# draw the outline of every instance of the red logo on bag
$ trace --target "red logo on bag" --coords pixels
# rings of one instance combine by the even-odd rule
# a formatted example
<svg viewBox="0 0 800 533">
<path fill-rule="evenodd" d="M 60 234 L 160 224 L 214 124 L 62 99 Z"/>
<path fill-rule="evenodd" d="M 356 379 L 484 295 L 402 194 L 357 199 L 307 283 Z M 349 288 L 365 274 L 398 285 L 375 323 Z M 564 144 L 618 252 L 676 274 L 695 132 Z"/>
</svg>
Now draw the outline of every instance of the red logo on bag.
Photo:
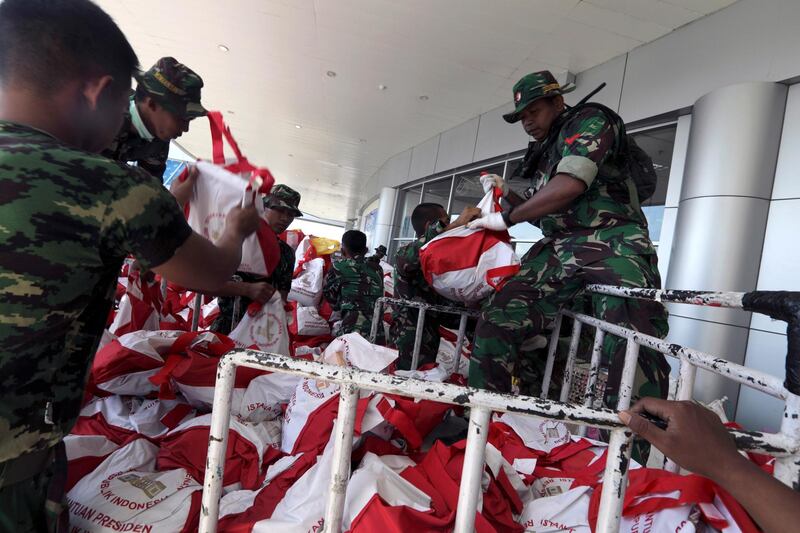
<svg viewBox="0 0 800 533">
<path fill-rule="evenodd" d="M 249 331 L 250 341 L 262 347 L 270 347 L 279 341 L 281 330 L 281 324 L 279 318 L 273 313 L 267 313 L 266 320 L 260 320 L 252 324 Z"/>
<path fill-rule="evenodd" d="M 222 235 L 224 229 L 226 216 L 224 213 L 211 213 L 203 220 L 203 235 L 210 240 L 215 241 Z"/>
</svg>

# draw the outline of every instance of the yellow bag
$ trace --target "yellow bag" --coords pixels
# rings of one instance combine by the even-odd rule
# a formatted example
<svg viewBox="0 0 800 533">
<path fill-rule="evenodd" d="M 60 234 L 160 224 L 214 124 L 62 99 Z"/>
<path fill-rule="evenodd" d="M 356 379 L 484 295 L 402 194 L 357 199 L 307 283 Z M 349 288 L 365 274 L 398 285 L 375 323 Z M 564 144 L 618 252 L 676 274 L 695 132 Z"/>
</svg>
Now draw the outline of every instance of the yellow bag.
<svg viewBox="0 0 800 533">
<path fill-rule="evenodd" d="M 311 236 L 309 239 L 311 244 L 314 248 L 318 256 L 330 255 L 340 250 L 341 246 L 340 242 L 335 240 L 322 237 Z"/>
</svg>

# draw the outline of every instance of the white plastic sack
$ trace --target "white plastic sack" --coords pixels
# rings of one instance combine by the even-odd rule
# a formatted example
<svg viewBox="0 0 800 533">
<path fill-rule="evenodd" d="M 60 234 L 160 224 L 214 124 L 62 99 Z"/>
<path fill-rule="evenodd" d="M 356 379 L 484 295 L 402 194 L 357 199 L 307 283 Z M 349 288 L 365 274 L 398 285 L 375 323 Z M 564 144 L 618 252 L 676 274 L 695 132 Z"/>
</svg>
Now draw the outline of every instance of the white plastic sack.
<svg viewBox="0 0 800 533">
<path fill-rule="evenodd" d="M 241 205 L 248 183 L 245 179 L 209 162 L 199 161 L 197 167 L 199 174 L 189 206 L 187 221 L 193 230 L 214 242 L 223 235 L 227 214 L 234 208 Z M 258 233 L 254 233 L 243 242 L 241 264 L 237 270 L 265 276 L 269 275 L 264 255 L 266 251 L 260 243 Z M 264 209 L 263 202 L 258 199 L 253 203 L 263 218 Z"/>
<path fill-rule="evenodd" d="M 529 531 L 540 533 L 552 533 L 566 531 L 578 533 L 591 533 L 588 520 L 588 515 L 591 492 L 590 487 L 582 486 L 558 495 L 535 499 L 525 504 L 518 522 Z"/>
<path fill-rule="evenodd" d="M 357 333 L 349 333 L 333 340 L 324 351 L 322 357 L 323 363 L 351 366 L 364 370 L 374 372 L 381 372 L 398 358 L 398 351 L 393 349 L 372 344 Z"/>
<path fill-rule="evenodd" d="M 283 301 L 277 290 L 271 298 L 259 311 L 252 315 L 247 311 L 236 328 L 228 336 L 241 348 L 248 348 L 255 345 L 261 350 L 282 355 L 289 355 L 289 336 L 287 326 L 287 319 Z"/>
<path fill-rule="evenodd" d="M 284 453 L 293 454 L 304 451 L 327 437 L 337 412 L 338 402 L 337 398 L 340 388 L 337 384 L 311 379 L 303 379 L 297 386 L 285 412 L 282 432 L 281 449 Z M 373 345 L 357 333 L 351 333 L 333 340 L 322 354 L 322 362 L 342 366 L 351 366 L 374 372 L 379 372 L 385 369 L 398 357 L 397 350 Z M 361 427 L 364 432 L 372 429 L 368 423 Z"/>
<path fill-rule="evenodd" d="M 195 415 L 195 410 L 185 403 L 178 400 L 145 399 L 137 397 L 115 395 L 96 399 L 84 406 L 71 433 L 79 435 L 102 435 L 117 443 L 121 443 L 135 434 L 154 440 L 163 436 L 171 430 Z"/>
<path fill-rule="evenodd" d="M 449 373 L 457 373 L 468 378 L 471 352 L 471 344 L 466 335 L 463 341 L 457 368 L 455 359 L 456 355 L 456 347 L 458 334 L 457 330 L 453 330 L 439 325 L 440 342 L 435 362 Z"/>
<path fill-rule="evenodd" d="M 302 441 L 303 445 L 309 440 L 314 441 L 327 434 L 332 422 L 335 417 L 336 406 L 330 405 L 329 401 L 338 402 L 339 385 L 332 383 L 305 378 L 297 385 L 287 407 L 283 420 L 281 442 L 281 451 L 293 455 L 302 451 L 298 446 L 298 441 L 306 432 L 311 433 Z"/>
<path fill-rule="evenodd" d="M 149 378 L 156 374 L 163 366 L 164 358 L 176 340 L 185 332 L 179 331 L 134 331 L 111 341 L 96 353 L 92 366 L 92 382 L 100 389 L 106 392 L 115 394 L 144 396 L 157 391 L 158 387 L 150 382 Z"/>
<path fill-rule="evenodd" d="M 450 300 L 467 303 L 478 302 L 490 295 L 501 282 L 518 271 L 520 262 L 513 249 L 507 232 L 494 232 L 481 229 L 471 229 L 463 226 L 443 233 L 425 244 L 420 250 L 420 261 L 423 273 L 427 282 L 436 292 Z M 478 205 L 484 215 L 496 212 L 496 202 L 491 190 L 484 197 Z"/>
<path fill-rule="evenodd" d="M 547 453 L 558 447 L 570 442 L 571 436 L 567 426 L 561 421 L 530 416 L 526 416 L 509 413 L 505 413 L 494 419 L 509 426 L 523 441 L 526 447 Z"/>
<path fill-rule="evenodd" d="M 297 335 L 304 336 L 309 336 L 328 335 L 332 331 L 328 321 L 321 317 L 318 310 L 314 307 L 306 307 L 298 305 L 295 312 L 295 318 L 297 331 Z"/>
<path fill-rule="evenodd" d="M 280 416 L 282 411 L 282 405 L 289 402 L 297 387 L 303 378 L 283 373 L 273 373 L 257 377 L 251 381 L 243 395 L 237 413 L 234 402 L 234 412 L 246 421 L 254 423 L 274 419 Z"/>
<path fill-rule="evenodd" d="M 67 494 L 70 516 L 71 531 L 113 532 L 126 531 L 139 531 L 171 533 L 196 529 L 199 516 L 202 486 L 183 469 L 156 472 L 155 463 L 158 447 L 144 439 L 138 439 L 114 452 L 98 466 L 96 470 L 79 481 Z"/>
<path fill-rule="evenodd" d="M 296 301 L 299 305 L 307 307 L 316 307 L 319 303 L 321 299 L 324 279 L 324 259 L 320 258 L 316 258 L 302 264 L 302 271 L 296 278 L 292 280 L 291 289 L 288 295 L 288 301 Z"/>
<path fill-rule="evenodd" d="M 273 453 L 277 454 L 280 436 L 279 422 L 271 421 L 253 424 L 231 417 L 230 421 L 223 483 L 226 490 L 237 490 L 241 488 L 253 489 L 260 485 L 263 478 L 263 462 L 270 448 L 275 448 Z M 204 479 L 209 435 L 212 414 L 207 414 L 187 421 L 168 433 L 162 440 L 157 462 L 158 468 L 183 468 L 199 481 Z"/>
<path fill-rule="evenodd" d="M 380 264 L 383 272 L 384 288 L 384 295 L 388 297 L 394 297 L 394 267 L 381 259 Z"/>
</svg>

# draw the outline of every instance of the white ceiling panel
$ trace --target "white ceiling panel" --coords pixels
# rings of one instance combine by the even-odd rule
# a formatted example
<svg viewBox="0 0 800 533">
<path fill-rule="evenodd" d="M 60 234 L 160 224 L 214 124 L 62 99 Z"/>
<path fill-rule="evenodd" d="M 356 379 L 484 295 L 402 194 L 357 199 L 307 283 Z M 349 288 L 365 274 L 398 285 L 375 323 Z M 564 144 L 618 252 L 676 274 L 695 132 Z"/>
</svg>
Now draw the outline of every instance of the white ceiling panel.
<svg viewBox="0 0 800 533">
<path fill-rule="evenodd" d="M 315 215 L 340 220 L 352 215 L 360 199 L 362 184 L 391 156 L 510 100 L 511 87 L 521 75 L 548 67 L 559 77 L 585 70 L 728 4 L 733 0 L 232 0 L 224 2 L 209 0 L 97 0 L 114 17 L 131 40 L 145 69 L 163 55 L 173 55 L 204 77 L 203 101 L 207 108 L 222 110 L 242 149 L 252 161 L 270 168 L 279 180 L 297 188 L 303 195 L 302 207 Z M 201 118 L 179 142 L 198 157 L 210 157 L 210 140 L 207 127 Z M 227 53 L 217 49 L 220 43 L 231 48 Z"/>
</svg>

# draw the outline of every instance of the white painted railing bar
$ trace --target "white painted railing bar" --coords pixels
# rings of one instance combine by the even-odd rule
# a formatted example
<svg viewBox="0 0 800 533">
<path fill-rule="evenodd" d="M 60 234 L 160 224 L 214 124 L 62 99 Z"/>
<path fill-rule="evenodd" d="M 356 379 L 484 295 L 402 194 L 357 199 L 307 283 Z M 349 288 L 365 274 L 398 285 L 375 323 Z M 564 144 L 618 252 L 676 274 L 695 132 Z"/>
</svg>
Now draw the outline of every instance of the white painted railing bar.
<svg viewBox="0 0 800 533">
<path fill-rule="evenodd" d="M 638 344 L 658 351 L 668 356 L 685 359 L 693 365 L 724 376 L 755 389 L 780 399 L 786 399 L 788 392 L 783 386 L 783 382 L 774 376 L 737 364 L 701 351 L 688 348 L 654 337 L 599 320 L 593 317 L 564 310 L 563 315 L 589 325 L 603 329 L 607 333 L 611 333 L 620 337 L 633 340 Z"/>
<path fill-rule="evenodd" d="M 356 403 L 361 389 L 467 406 L 471 411 L 455 528 L 458 533 L 473 531 L 486 449 L 487 429 L 492 412 L 511 412 L 560 420 L 571 423 L 611 430 L 596 531 L 603 533 L 618 531 L 631 449 L 631 432 L 619 422 L 616 411 L 592 407 L 603 342 L 607 333 L 627 340 L 625 358 L 619 389 L 618 409 L 627 409 L 632 401 L 633 384 L 640 345 L 680 359 L 677 399 L 690 399 L 697 366 L 784 400 L 784 417 L 779 434 L 731 431 L 740 449 L 768 453 L 776 457 L 775 477 L 797 489 L 800 475 L 800 397 L 786 389 L 797 390 L 796 383 L 784 385 L 778 378 L 729 362 L 706 353 L 680 346 L 578 313 L 562 310 L 556 318 L 550 341 L 541 398 L 501 394 L 444 383 L 438 383 L 364 371 L 354 368 L 312 362 L 250 350 L 238 350 L 223 356 L 219 364 L 213 410 L 199 531 L 214 532 L 217 527 L 234 377 L 238 366 L 292 374 L 338 384 L 342 387 L 338 417 L 334 430 L 334 465 L 325 517 L 325 531 L 340 531 L 349 477 Z M 624 297 L 747 309 L 757 302 L 760 309 L 749 309 L 792 321 L 800 312 L 796 293 L 727 293 L 695 291 L 669 291 L 590 285 L 592 292 Z M 552 375 L 554 361 L 563 315 L 574 320 L 562 397 L 574 379 L 574 367 L 582 324 L 596 327 L 590 370 L 584 394 L 584 405 L 572 405 L 546 399 Z M 382 298 L 376 304 L 372 332 L 374 340 L 386 303 L 420 308 L 417 332 L 419 336 L 427 310 L 461 315 L 457 348 L 463 343 L 467 319 L 477 311 Z M 790 330 L 790 359 L 792 355 L 792 334 Z M 415 361 L 420 353 L 415 341 Z M 455 365 L 461 352 L 457 349 Z"/>
<path fill-rule="evenodd" d="M 437 305 L 433 305 L 417 301 L 410 301 L 386 297 L 382 297 L 376 301 L 373 313 L 373 319 L 370 332 L 370 342 L 376 343 L 378 331 L 383 319 L 384 307 L 388 305 L 403 307 L 411 307 L 419 309 L 416 326 L 414 343 L 412 353 L 411 370 L 416 370 L 419 365 L 419 359 L 424 331 L 425 317 L 429 311 L 433 312 L 460 315 L 460 320 L 456 345 L 456 354 L 460 354 L 465 340 L 467 322 L 468 318 L 476 318 L 479 314 L 478 310 L 459 307 L 452 307 Z M 454 358 L 454 373 L 457 369 L 460 359 L 458 355 Z"/>
</svg>

